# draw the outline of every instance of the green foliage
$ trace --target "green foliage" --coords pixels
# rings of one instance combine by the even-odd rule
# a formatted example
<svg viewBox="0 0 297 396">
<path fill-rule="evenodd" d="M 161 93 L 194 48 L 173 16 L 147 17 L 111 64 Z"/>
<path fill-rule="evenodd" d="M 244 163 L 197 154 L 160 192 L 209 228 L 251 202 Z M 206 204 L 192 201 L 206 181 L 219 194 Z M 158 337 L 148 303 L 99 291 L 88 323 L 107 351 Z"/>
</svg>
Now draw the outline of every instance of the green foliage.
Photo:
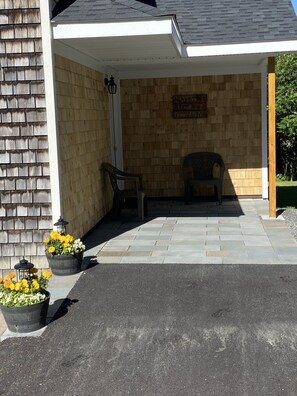
<svg viewBox="0 0 297 396">
<path fill-rule="evenodd" d="M 280 182 L 283 181 L 288 181 L 289 179 L 289 177 L 282 174 L 278 174 L 276 175 L 276 179 L 277 183 L 279 180 Z"/>
<path fill-rule="evenodd" d="M 297 165 L 297 54 L 289 54 L 277 57 L 276 62 L 276 77 L 277 81 L 276 102 L 277 137 L 277 148 L 281 165 L 281 171 L 283 174 L 291 179 L 295 179 L 297 175 L 296 165 Z"/>
</svg>

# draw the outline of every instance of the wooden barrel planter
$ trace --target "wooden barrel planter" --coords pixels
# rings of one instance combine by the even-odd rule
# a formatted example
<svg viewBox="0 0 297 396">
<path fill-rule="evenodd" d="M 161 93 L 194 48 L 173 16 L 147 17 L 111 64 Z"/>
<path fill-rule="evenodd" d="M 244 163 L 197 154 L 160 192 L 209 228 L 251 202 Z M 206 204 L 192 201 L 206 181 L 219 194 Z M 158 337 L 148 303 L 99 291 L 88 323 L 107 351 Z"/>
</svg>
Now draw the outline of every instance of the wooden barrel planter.
<svg viewBox="0 0 297 396">
<path fill-rule="evenodd" d="M 25 333 L 35 331 L 40 329 L 46 325 L 46 322 L 49 304 L 50 298 L 50 292 L 45 291 L 46 296 L 45 300 L 38 303 L 26 306 L 16 307 L 9 307 L 1 305 L 0 307 L 4 318 L 6 323 L 9 330 L 16 333 Z"/>
<path fill-rule="evenodd" d="M 46 256 L 51 270 L 54 275 L 62 276 L 66 276 L 75 274 L 79 272 L 80 272 L 83 258 L 83 252 L 81 252 L 74 255 L 53 255 L 46 253 Z"/>
</svg>

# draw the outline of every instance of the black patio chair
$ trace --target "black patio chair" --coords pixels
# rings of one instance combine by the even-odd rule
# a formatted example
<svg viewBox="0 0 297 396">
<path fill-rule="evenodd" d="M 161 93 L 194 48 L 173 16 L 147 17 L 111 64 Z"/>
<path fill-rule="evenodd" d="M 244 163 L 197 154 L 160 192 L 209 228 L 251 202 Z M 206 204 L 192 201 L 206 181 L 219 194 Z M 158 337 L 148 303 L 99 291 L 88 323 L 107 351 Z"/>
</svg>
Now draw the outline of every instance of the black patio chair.
<svg viewBox="0 0 297 396">
<path fill-rule="evenodd" d="M 222 198 L 223 182 L 225 167 L 223 159 L 218 153 L 210 152 L 196 152 L 187 155 L 184 159 L 182 168 L 184 181 L 184 190 L 185 204 L 188 204 L 191 197 L 192 197 L 194 188 L 200 185 L 207 185 L 214 186 L 214 192 L 220 205 L 222 202 Z M 216 166 L 220 167 L 216 173 L 215 170 Z"/>
<path fill-rule="evenodd" d="M 122 209 L 125 205 L 126 202 L 132 198 L 135 198 L 137 202 L 138 214 L 139 220 L 144 221 L 144 215 L 147 214 L 147 206 L 145 198 L 145 192 L 143 186 L 142 174 L 130 173 L 121 170 L 108 163 L 103 163 L 102 166 L 104 170 L 108 173 L 114 195 L 113 198 L 112 217 L 115 218 L 119 217 Z M 131 188 L 127 188 L 126 185 L 127 183 L 131 185 Z M 122 181 L 124 184 L 123 189 L 120 183 L 118 183 Z"/>
</svg>

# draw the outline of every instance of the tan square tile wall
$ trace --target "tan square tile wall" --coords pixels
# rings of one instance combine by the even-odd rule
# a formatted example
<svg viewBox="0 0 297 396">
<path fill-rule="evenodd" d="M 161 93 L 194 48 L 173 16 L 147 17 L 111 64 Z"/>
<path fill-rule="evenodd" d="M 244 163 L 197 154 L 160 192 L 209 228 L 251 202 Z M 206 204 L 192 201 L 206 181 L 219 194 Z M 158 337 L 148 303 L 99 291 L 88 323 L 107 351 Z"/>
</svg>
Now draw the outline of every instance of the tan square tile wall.
<svg viewBox="0 0 297 396">
<path fill-rule="evenodd" d="M 101 163 L 105 161 L 111 161 L 108 96 L 103 84 L 104 77 L 101 73 L 69 60 L 60 56 L 55 56 L 55 63 L 59 132 L 61 163 L 61 174 L 63 205 L 63 215 L 69 222 L 68 231 L 80 238 L 87 232 L 107 213 L 111 206 L 111 193 L 106 177 L 101 170 Z"/>
<path fill-rule="evenodd" d="M 241 75 L 232 75 L 174 78 L 162 78 L 134 80 L 126 80 L 121 82 L 122 117 L 124 162 L 125 169 L 143 173 L 145 187 L 149 196 L 159 197 L 168 196 L 183 196 L 183 184 L 181 174 L 181 166 L 183 157 L 189 153 L 199 151 L 214 151 L 222 154 L 226 167 L 224 186 L 224 195 L 260 195 L 262 183 L 261 174 L 261 76 L 257 74 L 243 74 Z M 207 94 L 208 98 L 207 104 L 208 118 L 192 119 L 173 119 L 172 114 L 172 96 L 183 94 Z"/>
</svg>

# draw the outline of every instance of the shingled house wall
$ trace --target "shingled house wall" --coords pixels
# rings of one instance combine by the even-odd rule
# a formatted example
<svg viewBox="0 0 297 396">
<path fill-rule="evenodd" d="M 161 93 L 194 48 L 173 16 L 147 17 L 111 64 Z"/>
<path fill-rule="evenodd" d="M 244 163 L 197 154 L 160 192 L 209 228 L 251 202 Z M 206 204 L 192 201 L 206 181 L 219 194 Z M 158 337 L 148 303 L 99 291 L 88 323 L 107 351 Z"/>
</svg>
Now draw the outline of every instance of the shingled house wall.
<svg viewBox="0 0 297 396">
<path fill-rule="evenodd" d="M 49 170 L 48 147 L 45 104 L 45 95 L 39 0 L 0 0 L 0 130 L 0 188 L 1 192 L 0 221 L 0 268 L 5 269 L 12 268 L 23 256 L 30 260 L 38 267 L 47 265 L 44 258 L 43 236 L 52 226 L 51 196 Z"/>
<path fill-rule="evenodd" d="M 63 200 L 63 215 L 70 222 L 66 229 L 71 233 L 79 237 L 86 233 L 110 210 L 112 203 L 112 195 L 109 180 L 101 169 L 102 162 L 111 162 L 111 153 L 109 119 L 109 106 L 107 90 L 104 86 L 104 74 L 61 56 L 55 55 L 55 62 L 56 94 L 57 114 L 59 131 L 61 180 L 61 188 Z"/>
<path fill-rule="evenodd" d="M 261 74 L 239 74 L 229 75 L 165 78 L 156 78 L 133 80 L 121 80 L 121 89 L 124 165 L 128 171 L 143 173 L 145 188 L 149 196 L 157 197 L 178 196 L 183 196 L 183 184 L 181 168 L 182 160 L 188 153 L 198 151 L 214 151 L 220 153 L 224 160 L 226 167 L 223 194 L 233 196 L 261 196 L 262 192 L 261 133 Z M 172 95 L 207 94 L 207 118 L 187 118 L 175 119 L 172 114 L 173 109 Z M 204 190 L 199 192 L 206 195 L 214 192 Z"/>
</svg>

